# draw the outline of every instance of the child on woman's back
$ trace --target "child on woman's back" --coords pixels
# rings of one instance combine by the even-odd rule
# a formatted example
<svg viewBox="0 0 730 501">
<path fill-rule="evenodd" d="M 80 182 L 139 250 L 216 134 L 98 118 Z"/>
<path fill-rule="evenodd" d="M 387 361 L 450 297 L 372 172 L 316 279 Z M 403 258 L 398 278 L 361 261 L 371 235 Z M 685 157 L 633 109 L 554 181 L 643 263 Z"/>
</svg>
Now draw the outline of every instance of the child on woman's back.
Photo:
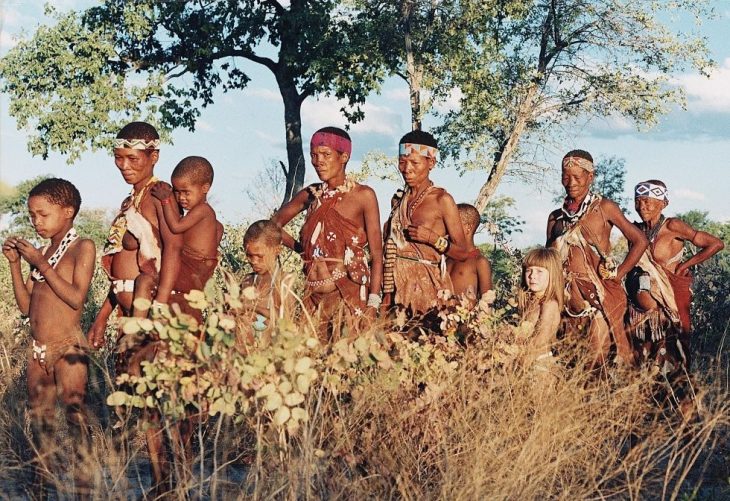
<svg viewBox="0 0 730 501">
<path fill-rule="evenodd" d="M 564 295 L 564 280 L 560 256 L 556 250 L 540 247 L 530 251 L 525 255 L 522 266 L 522 286 L 519 295 L 519 308 L 522 322 L 528 322 L 534 325 L 534 334 L 530 339 L 525 360 L 526 367 L 552 356 L 551 348 L 555 344 L 557 332 L 560 324 Z"/>
<path fill-rule="evenodd" d="M 172 186 L 161 182 L 152 187 L 152 195 L 161 201 L 165 219 L 172 233 L 183 235 L 183 246 L 180 257 L 180 269 L 171 298 L 171 303 L 179 303 L 185 312 L 187 306 L 182 295 L 193 290 L 203 290 L 207 281 L 211 278 L 218 262 L 217 250 L 223 234 L 223 225 L 217 221 L 215 211 L 207 202 L 207 194 L 213 182 L 213 169 L 209 161 L 202 157 L 192 156 L 183 159 L 174 169 L 171 178 Z M 188 212 L 182 217 L 169 202 L 173 193 L 180 207 Z M 187 311 L 187 312 L 199 317 L 199 312 Z"/>
</svg>

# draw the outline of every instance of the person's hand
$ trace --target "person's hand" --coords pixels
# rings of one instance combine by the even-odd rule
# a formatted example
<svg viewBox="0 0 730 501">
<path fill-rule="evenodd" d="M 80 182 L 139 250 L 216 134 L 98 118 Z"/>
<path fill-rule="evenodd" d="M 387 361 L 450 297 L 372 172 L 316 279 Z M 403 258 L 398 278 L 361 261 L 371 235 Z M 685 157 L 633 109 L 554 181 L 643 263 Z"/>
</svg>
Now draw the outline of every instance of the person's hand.
<svg viewBox="0 0 730 501">
<path fill-rule="evenodd" d="M 15 238 L 9 238 L 3 243 L 2 250 L 3 253 L 10 263 L 18 263 L 20 260 L 20 255 L 16 247 Z"/>
<path fill-rule="evenodd" d="M 22 258 L 32 266 L 40 269 L 44 264 L 47 265 L 48 261 L 39 250 L 32 244 L 26 240 L 18 237 L 14 242 L 15 243 L 15 247 Z"/>
<path fill-rule="evenodd" d="M 173 193 L 172 187 L 168 184 L 164 182 L 160 181 L 151 186 L 151 193 L 153 196 L 161 201 L 168 199 Z"/>
<path fill-rule="evenodd" d="M 689 267 L 686 266 L 685 263 L 680 263 L 677 267 L 675 271 L 675 274 L 679 276 L 687 276 L 689 273 Z"/>
<path fill-rule="evenodd" d="M 409 225 L 405 230 L 406 235 L 410 241 L 417 242 L 432 245 L 436 242 L 438 235 L 429 228 L 425 226 L 421 225 L 418 226 L 414 225 Z"/>
<path fill-rule="evenodd" d="M 105 342 L 106 320 L 105 318 L 104 321 L 95 321 L 92 325 L 87 335 L 87 337 L 89 344 L 93 349 L 97 350 L 104 346 Z"/>
</svg>

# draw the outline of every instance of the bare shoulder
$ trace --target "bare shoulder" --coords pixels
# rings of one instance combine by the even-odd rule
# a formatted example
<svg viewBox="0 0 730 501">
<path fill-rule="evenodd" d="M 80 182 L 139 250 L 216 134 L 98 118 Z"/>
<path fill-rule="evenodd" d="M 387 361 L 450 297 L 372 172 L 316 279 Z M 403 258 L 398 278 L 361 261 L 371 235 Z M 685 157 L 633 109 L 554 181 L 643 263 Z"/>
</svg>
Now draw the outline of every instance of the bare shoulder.
<svg viewBox="0 0 730 501">
<path fill-rule="evenodd" d="M 562 208 L 558 208 L 550 212 L 550 213 L 548 217 L 548 223 L 554 222 L 562 212 Z"/>
<path fill-rule="evenodd" d="M 376 194 L 374 190 L 369 186 L 362 184 L 357 183 L 352 192 L 352 193 L 358 197 L 362 197 L 369 201 L 376 199 Z"/>
<path fill-rule="evenodd" d="M 546 318 L 560 318 L 560 311 L 559 306 L 557 301 L 553 299 L 542 302 L 540 310 L 542 316 L 546 316 Z"/>
<path fill-rule="evenodd" d="M 436 187 L 432 190 L 434 194 L 440 202 L 448 202 L 455 203 L 455 202 L 451 194 L 447 192 L 444 188 Z"/>
<path fill-rule="evenodd" d="M 188 215 L 195 214 L 200 214 L 201 217 L 216 219 L 216 213 L 214 209 L 207 203 L 200 203 L 189 211 Z"/>
<path fill-rule="evenodd" d="M 480 254 L 480 256 L 476 258 L 477 266 L 489 269 L 491 268 L 491 264 L 487 257 L 482 254 Z"/>
<path fill-rule="evenodd" d="M 96 246 L 93 240 L 87 238 L 79 239 L 77 246 L 76 244 L 75 255 L 79 257 L 86 255 L 90 255 L 95 256 L 96 252 Z"/>
<path fill-rule="evenodd" d="M 601 209 L 611 214 L 621 214 L 623 218 L 623 213 L 621 209 L 617 203 L 612 200 L 608 199 L 609 198 L 602 197 L 599 203 Z"/>
<path fill-rule="evenodd" d="M 666 219 L 666 228 L 671 231 L 678 232 L 684 232 L 688 229 L 694 232 L 694 228 L 692 226 L 680 219 L 675 217 L 670 217 Z"/>
</svg>

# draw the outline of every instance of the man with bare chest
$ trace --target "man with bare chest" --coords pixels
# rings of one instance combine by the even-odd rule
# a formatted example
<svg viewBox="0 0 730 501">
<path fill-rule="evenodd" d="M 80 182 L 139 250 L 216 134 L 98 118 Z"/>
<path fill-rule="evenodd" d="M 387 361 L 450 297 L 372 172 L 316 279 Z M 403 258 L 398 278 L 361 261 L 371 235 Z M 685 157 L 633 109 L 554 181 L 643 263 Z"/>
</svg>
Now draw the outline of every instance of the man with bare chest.
<svg viewBox="0 0 730 501">
<path fill-rule="evenodd" d="M 399 145 L 399 168 L 407 188 L 394 196 L 391 214 L 385 228 L 386 240 L 384 274 L 384 289 L 388 304 L 409 309 L 413 315 L 423 314 L 435 305 L 440 291 L 453 293 L 453 285 L 446 266 L 446 256 L 461 261 L 479 254 L 474 247 L 468 248 L 458 210 L 452 196 L 443 189 L 435 187 L 430 179 L 430 172 L 435 167 L 438 149 L 436 140 L 431 134 L 421 131 L 414 131 L 402 136 Z"/>
<path fill-rule="evenodd" d="M 557 249 L 560 253 L 563 263 L 568 291 L 565 307 L 570 330 L 575 334 L 581 327 L 586 330 L 591 348 L 590 368 L 595 369 L 603 365 L 610 350 L 612 337 L 619 360 L 626 364 L 634 364 L 635 357 L 623 323 L 627 302 L 622 280 L 638 261 L 649 243 L 643 233 L 626 219 L 617 204 L 590 191 L 594 176 L 593 157 L 584 150 L 573 150 L 565 155 L 562 162 L 562 184 L 567 194 L 563 207 L 552 212 L 547 223 L 547 246 Z M 617 265 L 610 255 L 610 234 L 615 225 L 628 240 L 630 249 L 623 262 Z"/>
<path fill-rule="evenodd" d="M 704 262 L 724 248 L 724 243 L 718 238 L 706 232 L 697 230 L 680 219 L 671 217 L 667 218 L 662 213 L 669 203 L 668 192 L 665 183 L 659 180 L 647 180 L 635 186 L 635 208 L 641 219 L 636 225 L 646 236 L 649 241 L 649 246 L 636 267 L 627 276 L 627 288 L 631 302 L 630 328 L 632 333 L 642 345 L 645 356 L 655 357 L 658 362 L 666 360 L 688 368 L 690 360 L 690 339 L 691 329 L 690 314 L 692 277 L 689 272 L 690 268 Z M 684 260 L 685 242 L 689 242 L 700 249 L 697 253 Z"/>
<path fill-rule="evenodd" d="M 306 212 L 305 220 L 300 232 L 300 239 L 298 243 L 284 231 L 281 239 L 285 245 L 303 254 L 305 279 L 305 306 L 312 312 L 319 312 L 321 322 L 328 325 L 342 306 L 347 316 L 358 317 L 366 313 L 373 317 L 381 303 L 382 259 L 382 238 L 377 197 L 370 187 L 358 183 L 347 177 L 345 170 L 351 154 L 352 145 L 349 135 L 343 130 L 333 127 L 326 127 L 314 133 L 310 145 L 311 161 L 321 182 L 310 186 L 300 191 L 271 218 L 282 227 L 301 212 Z"/>
</svg>

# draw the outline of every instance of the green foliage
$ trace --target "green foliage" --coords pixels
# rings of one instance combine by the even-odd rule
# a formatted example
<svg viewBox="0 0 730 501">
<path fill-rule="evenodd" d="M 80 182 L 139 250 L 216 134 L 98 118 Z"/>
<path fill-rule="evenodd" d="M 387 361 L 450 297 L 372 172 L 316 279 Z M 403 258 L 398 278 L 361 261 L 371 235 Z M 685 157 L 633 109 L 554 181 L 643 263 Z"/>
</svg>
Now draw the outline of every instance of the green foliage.
<svg viewBox="0 0 730 501">
<path fill-rule="evenodd" d="M 11 96 L 10 114 L 17 119 L 19 127 L 29 127 L 35 131 L 29 142 L 30 152 L 46 157 L 51 149 L 67 155 L 70 163 L 87 149 L 110 147 L 112 137 L 124 122 L 142 117 L 166 131 L 181 127 L 193 130 L 201 108 L 213 104 L 216 88 L 225 92 L 244 88 L 251 79 L 238 63 L 241 58 L 264 66 L 274 74 L 284 103 L 288 161 L 286 193 L 300 186 L 304 177 L 300 109 L 303 99 L 323 93 L 347 100 L 348 106 L 341 111 L 353 122 L 364 117 L 360 106 L 384 76 L 379 64 L 364 47 L 362 26 L 334 1 L 294 2 L 287 6 L 275 1 L 210 2 L 141 0 L 131 3 L 125 0 L 106 0 L 99 6 L 57 17 L 55 26 L 41 26 L 29 40 L 19 42 L 0 62 L 1 89 Z M 269 57 L 272 47 L 279 59 Z"/>
<path fill-rule="evenodd" d="M 1 90 L 11 96 L 8 112 L 16 119 L 18 128 L 33 130 L 28 141 L 28 149 L 33 154 L 47 158 L 51 150 L 67 155 L 67 163 L 72 163 L 87 149 L 111 148 L 113 135 L 123 124 L 133 119 L 142 118 L 156 123 L 157 104 L 152 100 L 163 93 L 163 73 L 149 71 L 141 78 L 132 79 L 124 72 L 127 66 L 114 45 L 112 26 L 91 26 L 84 22 L 83 16 L 75 12 L 56 16 L 56 24 L 51 27 L 41 25 L 31 39 L 20 41 L 0 62 Z"/>
<path fill-rule="evenodd" d="M 530 137 L 539 143 L 555 137 L 556 126 L 579 117 L 621 115 L 643 127 L 649 127 L 675 103 L 683 100 L 682 89 L 667 84 L 671 75 L 691 67 L 703 70 L 710 64 L 705 40 L 697 34 L 674 31 L 662 21 L 669 16 L 686 15 L 701 19 L 708 13 L 704 1 L 672 2 L 639 2 L 623 0 L 535 0 L 528 2 L 488 2 L 480 28 L 473 33 L 452 63 L 448 85 L 460 91 L 458 105 L 439 115 L 443 122 L 437 129 L 442 152 L 450 156 L 459 168 L 487 170 L 489 174 L 475 204 L 481 210 L 511 165 L 513 172 L 524 172 L 537 166 L 531 149 L 521 147 L 523 137 Z"/>
<path fill-rule="evenodd" d="M 486 230 L 493 236 L 495 247 L 506 244 L 514 233 L 521 233 L 523 229 L 519 228 L 524 224 L 524 220 L 510 214 L 511 210 L 515 207 L 515 200 L 507 196 L 501 196 L 489 201 L 485 208 L 481 213 L 481 223 Z"/>
</svg>

